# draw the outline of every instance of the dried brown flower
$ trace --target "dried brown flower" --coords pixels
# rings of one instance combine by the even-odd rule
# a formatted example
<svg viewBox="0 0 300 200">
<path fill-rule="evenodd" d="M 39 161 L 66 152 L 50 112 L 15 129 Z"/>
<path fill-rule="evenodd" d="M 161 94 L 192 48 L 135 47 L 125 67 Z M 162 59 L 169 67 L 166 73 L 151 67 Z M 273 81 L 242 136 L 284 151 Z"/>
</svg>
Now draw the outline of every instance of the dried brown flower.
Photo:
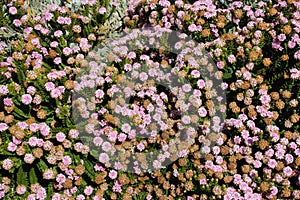
<svg viewBox="0 0 300 200">
<path fill-rule="evenodd" d="M 237 9 L 235 10 L 234 11 L 234 16 L 239 19 L 243 16 L 243 11 L 241 9 Z"/>
<path fill-rule="evenodd" d="M 285 54 L 286 55 L 282 55 L 281 58 L 282 61 L 287 61 L 289 58 L 289 56 Z"/>
<path fill-rule="evenodd" d="M 272 63 L 271 59 L 269 58 L 264 58 L 263 61 L 264 66 L 269 67 Z"/>
<path fill-rule="evenodd" d="M 250 171 L 251 170 L 250 165 L 243 165 L 242 167 L 242 171 L 243 173 L 248 174 Z"/>
<path fill-rule="evenodd" d="M 106 175 L 107 177 L 107 172 L 103 172 L 103 173 L 96 175 L 96 178 L 95 176 L 94 182 L 99 185 L 103 183 L 105 183 L 106 180 L 105 179 Z"/>
<path fill-rule="evenodd" d="M 218 186 L 214 186 L 212 190 L 213 194 L 216 195 L 221 195 L 222 194 L 222 190 L 221 186 L 217 185 Z"/>
<path fill-rule="evenodd" d="M 71 189 L 73 187 L 72 180 L 68 178 L 67 178 L 65 182 L 63 183 L 63 187 L 66 189 Z"/>
<path fill-rule="evenodd" d="M 278 92 L 271 92 L 270 95 L 273 100 L 278 100 L 280 97 Z"/>
<path fill-rule="evenodd" d="M 187 191 L 191 191 L 193 189 L 194 185 L 192 182 L 193 181 L 189 181 L 185 183 L 185 188 Z"/>
<path fill-rule="evenodd" d="M 39 158 L 41 158 L 43 156 L 43 152 L 42 148 L 37 148 L 33 150 L 32 153 L 34 156 L 34 157 Z"/>
<path fill-rule="evenodd" d="M 287 99 L 291 98 L 291 94 L 292 95 L 290 91 L 286 90 L 284 90 L 282 94 L 283 98 L 287 98 Z"/>
<path fill-rule="evenodd" d="M 126 185 L 130 183 L 130 179 L 128 178 L 126 174 L 122 174 L 118 177 L 118 181 L 121 183 L 119 184 Z"/>
<path fill-rule="evenodd" d="M 72 80 L 67 80 L 64 84 L 67 90 L 68 89 L 70 90 L 74 88 L 74 81 Z"/>
<path fill-rule="evenodd" d="M 291 115 L 290 118 L 290 119 L 292 123 L 296 123 L 300 120 L 300 116 L 299 115 L 295 113 L 296 114 Z"/>
<path fill-rule="evenodd" d="M 264 181 L 264 182 L 261 183 L 260 188 L 263 192 L 265 192 L 269 190 L 269 183 Z"/>
<path fill-rule="evenodd" d="M 208 29 L 203 29 L 202 32 L 201 32 L 203 37 L 208 37 L 210 34 L 210 30 Z"/>
<path fill-rule="evenodd" d="M 49 57 L 51 58 L 55 58 L 58 54 L 56 51 L 50 48 L 49 51 Z"/>
<path fill-rule="evenodd" d="M 281 197 L 282 197 L 286 198 L 291 196 L 291 191 L 288 187 L 284 187 L 284 188 L 281 192 Z"/>
<path fill-rule="evenodd" d="M 285 120 L 284 126 L 287 128 L 291 128 L 293 125 L 293 123 L 289 120 Z"/>
<path fill-rule="evenodd" d="M 266 149 L 269 145 L 269 142 L 266 140 L 263 139 L 259 141 L 259 148 L 262 150 Z"/>
<path fill-rule="evenodd" d="M 83 181 L 82 177 L 79 177 L 74 183 L 74 185 L 79 186 L 82 184 L 82 179 Z"/>
<path fill-rule="evenodd" d="M 277 161 L 277 165 L 275 169 L 278 171 L 280 171 L 285 167 L 283 162 L 281 161 Z"/>
<path fill-rule="evenodd" d="M 269 14 L 272 16 L 276 15 L 278 11 L 277 10 L 276 8 L 270 8 L 269 10 Z"/>
<path fill-rule="evenodd" d="M 225 176 L 223 180 L 224 180 L 224 182 L 228 184 L 229 183 L 233 180 L 233 177 L 228 175 L 226 176 Z"/>
<path fill-rule="evenodd" d="M 300 157 L 297 157 L 295 161 L 295 163 L 299 168 L 300 164 Z"/>
<path fill-rule="evenodd" d="M 182 167 L 186 165 L 187 164 L 187 160 L 185 158 L 181 158 L 178 160 L 179 166 L 181 166 Z"/>
<path fill-rule="evenodd" d="M 45 119 L 47 115 L 47 112 L 45 110 L 41 109 L 37 111 L 37 118 L 41 119 Z"/>
<path fill-rule="evenodd" d="M 74 169 L 76 174 L 81 175 L 85 172 L 85 168 L 84 165 L 79 165 L 74 168 L 76 169 Z"/>
<path fill-rule="evenodd" d="M 19 156 L 21 156 L 25 154 L 26 152 L 26 148 L 23 146 L 18 146 L 16 150 L 16 154 Z"/>
<path fill-rule="evenodd" d="M 277 101 L 276 101 L 275 105 L 278 109 L 282 110 L 285 106 L 285 104 L 281 99 Z"/>
<path fill-rule="evenodd" d="M 226 155 L 230 153 L 229 152 L 230 148 L 227 146 L 221 146 L 220 151 L 222 155 Z"/>
</svg>

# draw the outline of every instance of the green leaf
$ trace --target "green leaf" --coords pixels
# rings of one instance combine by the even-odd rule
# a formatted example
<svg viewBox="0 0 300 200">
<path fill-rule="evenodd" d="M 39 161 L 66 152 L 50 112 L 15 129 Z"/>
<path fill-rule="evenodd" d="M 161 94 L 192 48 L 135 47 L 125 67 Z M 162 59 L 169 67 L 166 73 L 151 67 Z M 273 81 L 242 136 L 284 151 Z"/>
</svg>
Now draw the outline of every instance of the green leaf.
<svg viewBox="0 0 300 200">
<path fill-rule="evenodd" d="M 29 175 L 29 180 L 31 185 L 37 183 L 38 181 L 38 179 L 36 175 L 35 169 L 33 166 L 30 170 Z"/>
<path fill-rule="evenodd" d="M 15 115 L 13 116 L 16 116 L 22 119 L 27 118 L 31 117 L 30 116 L 30 114 L 25 114 L 22 110 L 17 107 L 15 107 L 12 113 Z"/>
<path fill-rule="evenodd" d="M 37 164 L 37 165 L 39 169 L 39 171 L 43 173 L 47 168 L 48 170 L 48 167 L 46 163 L 41 159 L 40 159 L 38 163 Z"/>
<path fill-rule="evenodd" d="M 17 174 L 17 184 L 20 185 L 23 183 L 24 177 L 25 172 L 24 171 L 22 166 L 21 166 L 18 171 Z"/>
</svg>

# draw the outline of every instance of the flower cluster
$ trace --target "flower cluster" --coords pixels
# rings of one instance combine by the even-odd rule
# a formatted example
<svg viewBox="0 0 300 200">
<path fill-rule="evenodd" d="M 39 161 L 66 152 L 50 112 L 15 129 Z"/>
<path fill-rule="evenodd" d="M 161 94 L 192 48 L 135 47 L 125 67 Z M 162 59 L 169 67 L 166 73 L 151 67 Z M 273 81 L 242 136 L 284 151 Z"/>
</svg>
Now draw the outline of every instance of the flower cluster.
<svg viewBox="0 0 300 200">
<path fill-rule="evenodd" d="M 12 0 L 0 6 L 0 136 L 0 199 L 77 199 L 148 199 L 274 199 L 281 198 L 300 199 L 300 125 L 300 92 L 299 88 L 300 64 L 300 2 L 295 0 L 261 1 L 198 1 L 168 0 L 130 1 L 121 27 L 125 32 L 125 36 L 112 41 L 108 39 L 110 53 L 103 45 L 113 29 L 108 22 L 118 11 L 119 3 L 106 1 L 82 0 L 78 9 L 74 10 L 62 5 L 54 4 L 36 16 L 29 12 L 23 0 Z M 3 36 L 12 27 L 16 34 L 2 40 Z M 129 29 L 140 30 L 131 33 Z"/>
</svg>

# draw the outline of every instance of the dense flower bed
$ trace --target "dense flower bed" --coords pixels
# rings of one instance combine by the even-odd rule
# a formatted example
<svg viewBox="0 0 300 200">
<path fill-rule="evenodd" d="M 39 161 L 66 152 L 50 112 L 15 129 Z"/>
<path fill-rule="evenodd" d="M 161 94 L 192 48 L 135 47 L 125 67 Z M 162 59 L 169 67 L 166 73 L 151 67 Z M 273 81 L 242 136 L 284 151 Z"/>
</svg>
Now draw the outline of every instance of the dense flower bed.
<svg viewBox="0 0 300 200">
<path fill-rule="evenodd" d="M 300 2 L 294 0 L 280 1 L 235 1 L 231 2 L 204 0 L 199 1 L 135 0 L 130 1 L 121 27 L 116 30 L 108 22 L 120 6 L 118 2 L 82 0 L 79 8 L 73 11 L 66 7 L 53 4 L 40 14 L 31 15 L 22 0 L 15 0 L 1 5 L 0 78 L 0 181 L 0 198 L 7 199 L 169 199 L 274 199 L 281 198 L 300 199 L 300 139 L 299 135 L 300 67 Z M 122 30 L 127 33 L 136 28 L 149 39 L 148 44 L 159 42 L 155 49 L 139 44 L 140 49 L 131 50 L 121 47 L 126 43 L 128 48 L 132 43 L 123 39 L 113 41 L 114 54 L 106 54 L 105 61 L 96 53 L 113 33 L 117 35 Z M 186 52 L 193 51 L 191 55 L 169 53 L 163 35 L 169 29 L 176 32 L 178 41 L 174 46 Z M 155 81 L 174 77 L 178 86 L 181 79 L 187 81 L 180 89 L 160 87 Z M 207 64 L 197 65 L 192 58 L 200 54 L 195 45 L 183 40 L 188 36 L 201 47 L 201 51 L 207 52 L 207 58 L 201 61 Z M 143 152 L 148 153 L 162 148 L 149 161 Z M 148 37 L 149 28 L 162 31 Z M 192 116 L 184 115 L 189 109 L 195 111 Z M 131 119 L 132 123 L 122 122 L 124 116 Z M 111 160 L 119 149 L 117 160 Z M 12 28 L 14 35 L 5 34 Z M 210 78 L 203 78 L 206 71 Z M 136 35 L 129 38 L 138 40 Z M 205 146 L 207 139 L 211 145 Z M 146 66 L 143 72 L 141 66 Z M 131 163 L 131 169 L 126 168 Z"/>
</svg>

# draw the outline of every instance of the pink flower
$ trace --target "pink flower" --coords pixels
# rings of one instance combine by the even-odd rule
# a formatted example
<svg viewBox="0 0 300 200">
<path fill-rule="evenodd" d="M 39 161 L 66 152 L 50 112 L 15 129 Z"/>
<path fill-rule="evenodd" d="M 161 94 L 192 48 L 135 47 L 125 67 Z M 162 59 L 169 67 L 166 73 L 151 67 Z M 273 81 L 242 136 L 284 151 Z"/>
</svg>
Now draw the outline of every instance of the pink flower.
<svg viewBox="0 0 300 200">
<path fill-rule="evenodd" d="M 14 7 L 10 7 L 9 9 L 9 13 L 13 15 L 17 14 L 17 9 Z"/>
<path fill-rule="evenodd" d="M 63 183 L 67 180 L 66 179 L 65 175 L 61 174 L 58 174 L 56 177 L 56 181 L 59 183 Z"/>
<path fill-rule="evenodd" d="M 101 146 L 101 145 L 103 141 L 104 140 L 100 137 L 96 137 L 93 139 L 93 144 L 94 142 L 95 146 Z"/>
<path fill-rule="evenodd" d="M 225 65 L 223 61 L 219 61 L 218 63 L 217 61 L 217 65 L 218 69 L 223 69 Z"/>
<path fill-rule="evenodd" d="M 273 169 L 277 166 L 277 161 L 274 159 L 270 159 L 268 162 L 268 166 Z"/>
<path fill-rule="evenodd" d="M 263 165 L 262 164 L 260 161 L 256 160 L 253 162 L 254 168 L 259 168 Z"/>
<path fill-rule="evenodd" d="M 205 87 L 205 85 L 206 85 L 204 80 L 202 79 L 201 79 L 197 81 L 197 86 L 201 89 Z"/>
<path fill-rule="evenodd" d="M 296 60 L 300 60 L 300 50 L 299 50 L 295 52 L 294 57 Z"/>
<path fill-rule="evenodd" d="M 62 60 L 60 57 L 56 57 L 53 62 L 58 65 L 59 64 L 63 61 Z"/>
<path fill-rule="evenodd" d="M 286 39 L 286 35 L 284 34 L 279 34 L 278 37 L 279 41 L 281 41 L 281 42 L 285 40 Z"/>
<path fill-rule="evenodd" d="M 30 131 L 35 132 L 39 130 L 39 125 L 35 123 L 32 123 L 32 125 L 31 123 L 29 127 Z"/>
<path fill-rule="evenodd" d="M 288 163 L 286 164 L 290 164 L 293 163 L 294 159 L 294 157 L 290 154 L 286 154 L 285 157 L 285 161 Z"/>
<path fill-rule="evenodd" d="M 200 117 L 205 117 L 207 114 L 207 112 L 205 108 L 204 107 L 200 107 L 198 110 L 198 113 Z"/>
<path fill-rule="evenodd" d="M 6 170 L 10 170 L 13 166 L 14 163 L 13 162 L 11 159 L 7 159 L 3 160 L 3 162 L 2 167 Z"/>
<path fill-rule="evenodd" d="M 126 123 L 122 125 L 121 130 L 126 133 L 129 133 L 131 129 L 131 126 L 127 123 Z"/>
<path fill-rule="evenodd" d="M 64 21 L 64 17 L 60 16 L 58 16 L 57 21 L 59 24 L 64 24 L 65 20 Z"/>
<path fill-rule="evenodd" d="M 236 59 L 234 55 L 229 55 L 228 58 L 228 62 L 232 64 L 232 63 L 236 62 Z"/>
<path fill-rule="evenodd" d="M 28 143 L 31 147 L 35 147 L 37 144 L 37 138 L 35 137 L 31 137 L 30 139 L 29 137 Z"/>
<path fill-rule="evenodd" d="M 65 47 L 63 50 L 63 54 L 67 56 L 71 54 L 72 53 L 72 49 L 68 47 Z"/>
<path fill-rule="evenodd" d="M 0 132 L 6 131 L 8 128 L 7 124 L 5 123 L 0 123 Z"/>
<path fill-rule="evenodd" d="M 139 76 L 141 81 L 146 81 L 148 79 L 148 75 L 144 72 L 142 72 L 142 74 L 141 72 Z"/>
<path fill-rule="evenodd" d="M 99 9 L 99 13 L 103 15 L 106 11 L 106 8 L 102 7 Z"/>
<path fill-rule="evenodd" d="M 126 140 L 127 136 L 123 133 L 121 133 L 120 135 L 119 133 L 118 139 L 120 142 L 124 142 Z"/>
<path fill-rule="evenodd" d="M 145 147 L 143 143 L 139 143 L 137 146 L 137 149 L 140 151 L 144 150 Z"/>
<path fill-rule="evenodd" d="M 32 102 L 32 98 L 30 94 L 24 94 L 24 96 L 23 94 L 21 98 L 23 98 L 21 100 L 23 104 L 28 105 Z"/>
<path fill-rule="evenodd" d="M 20 195 L 24 194 L 26 191 L 26 186 L 22 185 L 18 185 L 16 188 L 16 193 Z"/>
<path fill-rule="evenodd" d="M 16 19 L 14 19 L 13 22 L 14 25 L 18 27 L 22 25 L 22 22 L 20 20 Z"/>
<path fill-rule="evenodd" d="M 50 179 L 54 179 L 55 175 L 52 169 L 46 169 L 43 174 L 43 177 L 48 180 Z"/>
<path fill-rule="evenodd" d="M 128 59 L 132 59 L 136 58 L 136 53 L 134 52 L 129 52 L 127 56 Z"/>
<path fill-rule="evenodd" d="M 119 182 L 118 180 L 117 180 L 114 185 L 112 189 L 113 189 L 114 192 L 121 193 L 122 191 L 122 187 L 120 186 L 122 186 Z"/>
<path fill-rule="evenodd" d="M 182 87 L 183 91 L 187 93 L 188 92 L 190 92 L 192 88 L 190 84 L 184 84 Z"/>
<path fill-rule="evenodd" d="M 110 151 L 112 147 L 110 143 L 108 142 L 104 142 L 102 145 L 102 150 L 106 152 Z"/>
<path fill-rule="evenodd" d="M 287 177 L 291 176 L 293 172 L 292 168 L 288 166 L 284 168 L 283 169 L 283 174 Z"/>
<path fill-rule="evenodd" d="M 36 88 L 32 86 L 29 86 L 27 89 L 27 93 L 31 94 L 29 95 L 34 95 L 36 91 Z"/>
<path fill-rule="evenodd" d="M 274 150 L 272 149 L 270 149 L 265 152 L 265 153 L 268 157 L 272 157 L 274 154 Z"/>
<path fill-rule="evenodd" d="M 103 90 L 99 89 L 98 90 L 97 89 L 95 93 L 96 95 L 95 94 L 96 98 L 102 99 L 104 97 L 104 93 Z"/>
<path fill-rule="evenodd" d="M 60 132 L 56 134 L 56 140 L 59 142 L 63 142 L 64 141 L 66 137 L 64 133 Z"/>
<path fill-rule="evenodd" d="M 31 154 L 25 154 L 24 159 L 25 162 L 30 164 L 34 161 L 35 157 Z"/>
<path fill-rule="evenodd" d="M 56 48 L 58 46 L 58 42 L 56 41 L 54 41 L 50 43 L 50 45 L 52 48 Z"/>
<path fill-rule="evenodd" d="M 188 26 L 188 30 L 192 32 L 197 31 L 197 26 L 194 24 L 192 24 Z"/>
<path fill-rule="evenodd" d="M 93 187 L 89 186 L 86 186 L 84 190 L 84 194 L 88 196 L 90 196 L 91 195 L 93 191 Z"/>
<path fill-rule="evenodd" d="M 62 160 L 63 164 L 67 166 L 69 166 L 72 162 L 72 160 L 70 156 L 64 156 Z"/>
<path fill-rule="evenodd" d="M 99 157 L 99 161 L 102 163 L 107 163 L 109 160 L 109 156 L 105 153 L 101 153 Z"/>
<path fill-rule="evenodd" d="M 188 116 L 183 116 L 182 118 L 182 122 L 185 124 L 190 124 L 191 120 L 192 119 Z"/>
<path fill-rule="evenodd" d="M 117 137 L 117 133 L 118 135 L 117 131 L 113 131 L 109 133 L 109 137 L 108 135 L 110 141 L 116 141 Z"/>
<path fill-rule="evenodd" d="M 112 169 L 109 173 L 109 177 L 112 179 L 115 179 L 116 178 L 118 174 L 117 175 L 117 171 L 113 170 Z"/>
<path fill-rule="evenodd" d="M 31 194 L 27 196 L 27 200 L 36 200 L 36 196 L 35 198 L 36 195 L 35 194 Z"/>
<path fill-rule="evenodd" d="M 153 165 L 154 168 L 157 169 L 161 168 L 161 162 L 157 161 L 159 160 L 154 160 Z"/>
<path fill-rule="evenodd" d="M 50 94 L 52 98 L 57 98 L 61 95 L 61 91 L 57 88 L 56 88 L 52 90 Z"/>
<path fill-rule="evenodd" d="M 12 142 L 9 142 L 8 144 L 8 148 L 7 149 L 12 152 L 13 152 L 17 149 L 17 145 Z"/>
<path fill-rule="evenodd" d="M 73 138 L 71 139 L 76 139 L 77 138 L 79 134 L 78 130 L 74 129 L 71 129 L 69 132 L 69 137 Z"/>
</svg>

